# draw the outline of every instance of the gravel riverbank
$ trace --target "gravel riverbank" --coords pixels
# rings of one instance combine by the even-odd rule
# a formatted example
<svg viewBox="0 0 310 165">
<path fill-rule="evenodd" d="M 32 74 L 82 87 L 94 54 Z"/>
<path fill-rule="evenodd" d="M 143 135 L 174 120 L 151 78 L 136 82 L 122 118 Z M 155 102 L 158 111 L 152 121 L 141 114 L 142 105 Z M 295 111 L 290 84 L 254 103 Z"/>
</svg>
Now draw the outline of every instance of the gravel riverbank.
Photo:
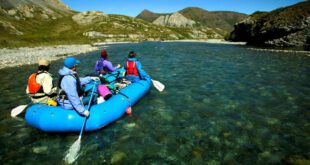
<svg viewBox="0 0 310 165">
<path fill-rule="evenodd" d="M 0 69 L 7 68 L 5 67 L 10 67 L 26 65 L 37 63 L 38 60 L 43 58 L 48 59 L 51 61 L 66 57 L 67 56 L 71 56 L 92 51 L 98 50 L 98 47 L 93 46 L 89 45 L 62 45 L 58 46 L 52 46 L 38 47 L 30 48 L 26 47 L 18 48 L 6 48 L 0 49 Z"/>
</svg>

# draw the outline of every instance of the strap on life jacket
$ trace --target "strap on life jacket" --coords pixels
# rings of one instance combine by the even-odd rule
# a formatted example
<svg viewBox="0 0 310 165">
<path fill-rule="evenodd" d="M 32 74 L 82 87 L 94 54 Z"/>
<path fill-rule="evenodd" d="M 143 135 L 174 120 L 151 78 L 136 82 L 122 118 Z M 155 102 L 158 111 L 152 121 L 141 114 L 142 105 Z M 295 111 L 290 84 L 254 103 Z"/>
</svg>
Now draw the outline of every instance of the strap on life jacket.
<svg viewBox="0 0 310 165">
<path fill-rule="evenodd" d="M 139 75 L 136 65 L 136 61 L 127 61 L 126 70 L 126 75 L 130 75 L 139 76 Z"/>
<path fill-rule="evenodd" d="M 28 85 L 29 93 L 31 94 L 44 93 L 43 88 L 41 84 L 37 83 L 36 79 L 39 74 L 43 73 L 45 72 L 36 72 L 38 73 L 34 73 L 30 75 L 28 81 Z"/>
<path fill-rule="evenodd" d="M 76 87 L 79 98 L 80 97 L 82 96 L 84 92 L 83 91 L 81 88 L 81 83 L 79 78 L 77 74 L 72 74 L 74 75 L 69 75 L 76 79 Z M 59 97 L 61 97 L 67 99 L 67 95 L 63 89 L 61 87 L 61 83 L 63 79 L 65 76 L 60 76 L 58 82 L 58 87 L 61 89 L 59 93 Z"/>
</svg>

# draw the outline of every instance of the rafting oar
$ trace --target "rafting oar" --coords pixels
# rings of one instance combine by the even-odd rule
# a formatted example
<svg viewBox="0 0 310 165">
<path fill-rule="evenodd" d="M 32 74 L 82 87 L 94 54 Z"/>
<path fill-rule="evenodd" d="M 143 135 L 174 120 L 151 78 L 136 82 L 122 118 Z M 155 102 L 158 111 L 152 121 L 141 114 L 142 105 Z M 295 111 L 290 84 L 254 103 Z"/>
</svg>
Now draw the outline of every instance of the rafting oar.
<svg viewBox="0 0 310 165">
<path fill-rule="evenodd" d="M 165 86 L 165 85 L 158 81 L 151 79 L 152 81 L 153 86 L 159 91 L 162 92 L 164 90 Z"/>
<path fill-rule="evenodd" d="M 80 131 L 79 138 L 75 141 L 67 152 L 67 154 L 64 159 L 67 163 L 71 164 L 72 163 L 77 159 L 79 155 L 78 155 L 80 148 L 81 144 L 81 140 L 84 129 L 86 124 L 87 118 L 88 117 L 85 117 L 84 122 Z M 96 83 L 95 82 L 91 93 L 90 101 L 89 99 L 87 110 L 90 110 L 90 104 L 91 104 L 94 91 L 95 87 L 96 87 Z"/>
<path fill-rule="evenodd" d="M 29 104 L 27 105 L 20 105 L 17 107 L 11 110 L 11 117 L 15 117 L 21 113 L 27 108 Z"/>
</svg>

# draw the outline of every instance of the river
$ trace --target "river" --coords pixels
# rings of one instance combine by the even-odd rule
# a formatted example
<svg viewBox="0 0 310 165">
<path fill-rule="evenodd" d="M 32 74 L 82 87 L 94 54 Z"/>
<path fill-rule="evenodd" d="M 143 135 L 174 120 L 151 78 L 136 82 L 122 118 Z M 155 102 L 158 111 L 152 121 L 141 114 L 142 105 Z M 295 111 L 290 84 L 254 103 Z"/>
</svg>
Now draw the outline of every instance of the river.
<svg viewBox="0 0 310 165">
<path fill-rule="evenodd" d="M 310 73 L 310 57 L 302 54 L 251 50 L 244 46 L 186 42 L 178 43 L 144 42 L 146 43 L 109 45 L 107 49 L 113 64 L 124 64 L 129 51 L 134 50 L 142 64 L 145 71 L 149 73 L 152 78 L 166 85 L 166 89 L 160 93 L 153 87 L 133 108 L 133 116 L 125 115 L 117 121 L 98 131 L 83 134 L 80 155 L 75 164 L 227 164 L 279 164 L 287 161 L 298 160 L 305 161 L 310 158 Z M 9 117 L 11 109 L 19 105 L 26 104 L 30 101 L 25 94 L 25 90 L 28 76 L 37 69 L 35 64 L 20 67 L 0 69 L 0 80 L 0 164 L 64 164 L 65 153 L 78 137 L 78 133 L 62 134 L 45 133 L 29 126 L 24 120 L 24 113 L 17 119 Z M 96 61 L 99 57 L 100 52 L 96 51 L 76 56 L 81 62 L 78 72 L 82 76 L 92 72 Z M 51 72 L 57 81 L 57 71 L 61 68 L 63 60 L 52 61 Z"/>
</svg>

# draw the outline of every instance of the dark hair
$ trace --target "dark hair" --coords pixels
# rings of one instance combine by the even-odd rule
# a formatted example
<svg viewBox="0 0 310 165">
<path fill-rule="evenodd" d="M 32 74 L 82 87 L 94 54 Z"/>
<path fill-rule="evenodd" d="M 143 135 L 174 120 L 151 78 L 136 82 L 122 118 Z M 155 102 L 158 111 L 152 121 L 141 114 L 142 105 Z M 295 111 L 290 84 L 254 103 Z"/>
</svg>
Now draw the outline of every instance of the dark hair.
<svg viewBox="0 0 310 165">
<path fill-rule="evenodd" d="M 41 65 L 39 66 L 38 67 L 38 71 L 49 71 L 49 69 L 50 65 L 47 66 Z"/>
<path fill-rule="evenodd" d="M 136 55 L 134 51 L 130 51 L 128 55 L 129 58 L 135 57 Z"/>
</svg>

